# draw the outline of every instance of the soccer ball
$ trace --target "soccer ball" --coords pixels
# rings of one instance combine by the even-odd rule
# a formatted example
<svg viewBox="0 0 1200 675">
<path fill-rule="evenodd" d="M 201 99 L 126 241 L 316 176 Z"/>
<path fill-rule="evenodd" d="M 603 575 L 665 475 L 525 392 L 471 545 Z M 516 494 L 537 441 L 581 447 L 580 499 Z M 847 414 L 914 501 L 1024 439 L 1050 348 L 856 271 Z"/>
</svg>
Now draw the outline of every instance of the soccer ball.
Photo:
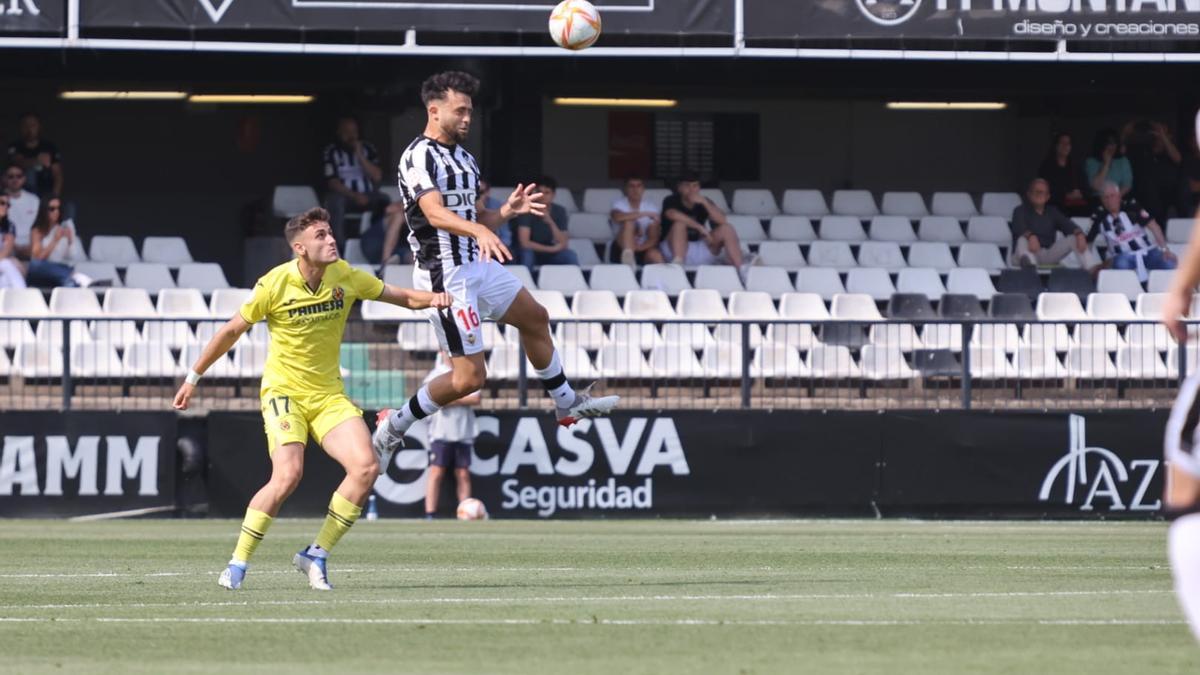
<svg viewBox="0 0 1200 675">
<path fill-rule="evenodd" d="M 488 514 L 484 505 L 480 500 L 473 498 L 469 498 L 464 500 L 458 505 L 456 515 L 459 520 L 484 520 L 488 518 Z"/>
<path fill-rule="evenodd" d="M 568 50 L 581 50 L 592 46 L 601 34 L 601 18 L 595 7 L 586 0 L 563 0 L 552 11 L 549 21 L 549 31 L 556 44 Z"/>
</svg>

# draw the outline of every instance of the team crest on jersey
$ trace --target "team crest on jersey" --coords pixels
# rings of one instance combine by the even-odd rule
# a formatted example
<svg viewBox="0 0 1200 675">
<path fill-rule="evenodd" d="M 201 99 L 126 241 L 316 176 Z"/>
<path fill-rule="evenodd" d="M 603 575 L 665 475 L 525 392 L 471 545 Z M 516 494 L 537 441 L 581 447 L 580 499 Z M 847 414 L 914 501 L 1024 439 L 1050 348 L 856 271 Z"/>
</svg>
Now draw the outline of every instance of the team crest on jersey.
<svg viewBox="0 0 1200 675">
<path fill-rule="evenodd" d="M 281 420 L 279 425 L 281 430 L 285 432 L 290 431 L 290 423 L 286 420 Z"/>
<path fill-rule="evenodd" d="M 887 26 L 894 26 L 902 24 L 914 16 L 923 0 L 856 0 L 857 5 L 866 18 L 877 24 Z"/>
<path fill-rule="evenodd" d="M 344 296 L 344 290 L 340 287 L 334 287 L 332 292 L 332 296 L 335 301 L 339 301 L 343 300 Z"/>
<path fill-rule="evenodd" d="M 474 345 L 476 341 L 476 336 L 472 333 L 467 333 L 466 338 L 467 344 Z"/>
</svg>

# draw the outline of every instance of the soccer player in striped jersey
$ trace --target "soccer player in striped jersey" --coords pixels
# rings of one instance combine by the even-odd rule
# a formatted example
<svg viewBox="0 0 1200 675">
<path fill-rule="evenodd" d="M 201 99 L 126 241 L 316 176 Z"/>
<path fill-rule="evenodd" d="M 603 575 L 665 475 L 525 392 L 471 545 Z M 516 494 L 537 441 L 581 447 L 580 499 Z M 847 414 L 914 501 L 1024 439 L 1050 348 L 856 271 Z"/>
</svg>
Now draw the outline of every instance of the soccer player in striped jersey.
<svg viewBox="0 0 1200 675">
<path fill-rule="evenodd" d="M 576 392 L 564 374 L 562 362 L 551 338 L 548 313 L 502 264 L 513 256 L 493 230 L 518 214 L 542 215 L 546 207 L 534 185 L 517 187 L 498 210 L 485 209 L 479 198 L 480 170 L 474 158 L 463 146 L 470 128 L 478 80 L 467 73 L 451 71 L 430 76 L 423 84 L 421 96 L 428 113 L 426 130 L 410 144 L 400 159 L 399 184 L 415 258 L 414 287 L 451 295 L 451 308 L 426 310 L 442 347 L 451 354 L 451 371 L 427 383 L 400 409 L 380 411 L 372 441 L 384 471 L 410 425 L 438 411 L 441 407 L 482 388 L 486 380 L 482 320 L 501 321 L 516 328 L 529 361 L 555 405 L 560 424 L 568 427 L 579 419 L 608 414 L 618 402 L 618 396 L 592 397 L 586 391 Z"/>
<path fill-rule="evenodd" d="M 241 587 L 250 559 L 285 500 L 296 489 L 303 471 L 305 445 L 310 434 L 347 473 L 331 498 L 326 519 L 312 544 L 293 556 L 293 565 L 306 576 L 313 590 L 330 590 L 326 565 L 329 552 L 357 520 L 380 472 L 362 412 L 346 395 L 340 373 L 339 355 L 345 324 L 355 300 L 376 300 L 414 309 L 450 306 L 447 294 L 391 287 L 340 259 L 326 210 L 316 207 L 288 221 L 284 234 L 297 258 L 271 269 L 256 284 L 252 294 L 236 315 L 219 329 L 202 351 L 175 397 L 174 408 L 185 411 L 202 374 L 225 355 L 254 323 L 266 319 L 271 336 L 261 387 L 262 412 L 272 467 L 270 480 L 251 498 L 232 557 L 217 582 L 231 591 Z"/>
<path fill-rule="evenodd" d="M 1182 385 L 1167 425 L 1164 446 L 1168 468 L 1164 503 L 1167 514 L 1172 520 L 1168 537 L 1168 551 L 1178 599 L 1194 635 L 1200 641 L 1200 369 L 1192 365 L 1192 373 Z M 1188 348 L 1188 328 L 1181 319 L 1189 314 L 1193 295 L 1200 280 L 1200 246 L 1193 241 L 1180 263 L 1163 306 L 1163 321 L 1183 351 Z M 1200 213 L 1193 226 L 1193 237 L 1200 231 Z M 1196 132 L 1200 138 L 1200 114 L 1197 114 Z"/>
</svg>

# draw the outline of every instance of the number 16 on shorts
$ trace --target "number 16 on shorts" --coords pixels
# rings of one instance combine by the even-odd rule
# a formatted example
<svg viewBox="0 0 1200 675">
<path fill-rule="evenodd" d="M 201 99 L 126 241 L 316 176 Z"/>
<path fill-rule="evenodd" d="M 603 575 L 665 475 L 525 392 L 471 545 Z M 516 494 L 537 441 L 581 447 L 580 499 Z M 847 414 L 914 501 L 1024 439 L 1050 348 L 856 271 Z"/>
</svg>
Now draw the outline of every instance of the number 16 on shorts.
<svg viewBox="0 0 1200 675">
<path fill-rule="evenodd" d="M 445 310 L 436 310 L 438 316 L 434 323 L 440 344 L 453 356 L 459 356 L 477 353 L 483 350 L 483 344 L 480 315 L 472 304 L 456 304 Z"/>
</svg>

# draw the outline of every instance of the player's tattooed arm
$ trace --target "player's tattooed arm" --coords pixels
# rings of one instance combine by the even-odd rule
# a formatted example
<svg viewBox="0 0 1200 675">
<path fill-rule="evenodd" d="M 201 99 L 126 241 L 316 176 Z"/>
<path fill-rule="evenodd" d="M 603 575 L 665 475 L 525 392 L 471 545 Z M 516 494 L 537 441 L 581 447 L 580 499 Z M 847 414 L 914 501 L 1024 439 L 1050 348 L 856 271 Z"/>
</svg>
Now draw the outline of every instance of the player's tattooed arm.
<svg viewBox="0 0 1200 675">
<path fill-rule="evenodd" d="M 447 292 L 431 292 L 385 285 L 382 293 L 378 299 L 380 301 L 415 310 L 430 308 L 446 308 L 451 306 L 451 300 Z"/>
</svg>

